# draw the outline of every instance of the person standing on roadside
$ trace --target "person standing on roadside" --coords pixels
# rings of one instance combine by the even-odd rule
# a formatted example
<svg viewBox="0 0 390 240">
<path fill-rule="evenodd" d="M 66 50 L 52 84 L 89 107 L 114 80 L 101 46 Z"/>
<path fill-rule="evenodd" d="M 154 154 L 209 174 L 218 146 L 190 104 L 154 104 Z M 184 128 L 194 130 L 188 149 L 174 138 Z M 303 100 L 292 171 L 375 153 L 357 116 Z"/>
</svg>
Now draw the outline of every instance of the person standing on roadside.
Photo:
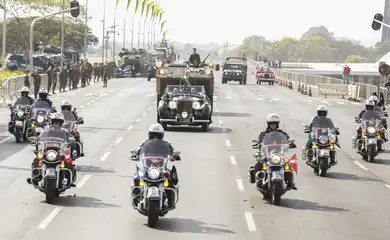
<svg viewBox="0 0 390 240">
<path fill-rule="evenodd" d="M 53 66 L 49 63 L 47 72 L 48 82 L 48 88 L 47 88 L 49 93 L 50 93 L 50 89 L 51 89 L 53 81 Z"/>
<path fill-rule="evenodd" d="M 351 70 L 349 66 L 347 65 L 345 65 L 343 69 L 343 84 L 349 84 L 350 78 L 350 74 Z"/>
<path fill-rule="evenodd" d="M 34 71 L 31 75 L 33 78 L 34 92 L 34 96 L 36 100 L 38 98 L 38 94 L 40 89 L 41 81 L 41 77 L 36 71 L 35 69 Z"/>
</svg>

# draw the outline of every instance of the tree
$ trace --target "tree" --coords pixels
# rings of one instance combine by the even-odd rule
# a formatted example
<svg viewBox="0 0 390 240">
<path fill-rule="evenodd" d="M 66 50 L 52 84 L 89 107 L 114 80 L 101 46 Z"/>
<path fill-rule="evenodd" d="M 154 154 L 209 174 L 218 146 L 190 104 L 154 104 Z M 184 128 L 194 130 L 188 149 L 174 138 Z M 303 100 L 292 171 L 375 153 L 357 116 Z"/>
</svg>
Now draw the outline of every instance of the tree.
<svg viewBox="0 0 390 240">
<path fill-rule="evenodd" d="M 345 63 L 362 63 L 363 59 L 361 56 L 357 55 L 351 55 L 347 57 L 345 61 Z"/>
<path fill-rule="evenodd" d="M 7 26 L 7 52 L 14 53 L 20 53 L 29 48 L 29 35 L 27 39 L 21 38 L 21 29 L 29 29 L 30 23 L 36 17 L 28 17 L 26 18 L 14 18 L 8 19 Z M 44 19 L 36 24 L 34 31 L 34 42 L 42 41 L 46 45 L 50 45 L 56 47 L 60 47 L 61 31 L 60 19 Z M 67 49 L 71 48 L 76 51 L 80 51 L 83 50 L 84 44 L 84 32 L 85 26 L 82 21 L 67 20 L 64 25 L 64 48 Z M 98 42 L 98 38 L 92 34 L 91 30 L 88 26 L 87 44 L 95 46 Z M 0 29 L 2 29 L 1 25 Z"/>
<path fill-rule="evenodd" d="M 375 52 L 376 52 L 378 56 L 382 57 L 387 54 L 390 50 L 390 41 L 387 41 L 383 42 L 379 42 L 375 44 Z"/>
</svg>

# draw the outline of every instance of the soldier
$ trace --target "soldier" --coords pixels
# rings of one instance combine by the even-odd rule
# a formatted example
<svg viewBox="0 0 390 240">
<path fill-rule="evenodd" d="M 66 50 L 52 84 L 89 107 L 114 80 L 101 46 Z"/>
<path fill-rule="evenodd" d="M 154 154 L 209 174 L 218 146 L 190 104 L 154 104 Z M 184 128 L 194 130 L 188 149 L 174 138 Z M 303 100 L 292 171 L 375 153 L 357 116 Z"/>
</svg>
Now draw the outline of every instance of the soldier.
<svg viewBox="0 0 390 240">
<path fill-rule="evenodd" d="M 60 92 L 63 92 L 61 91 L 65 92 L 66 83 L 68 75 L 67 70 L 65 67 L 61 70 L 60 74 L 59 79 L 60 77 Z"/>
<path fill-rule="evenodd" d="M 47 88 L 49 93 L 50 93 L 50 89 L 51 89 L 53 81 L 53 71 L 54 73 L 53 69 L 54 71 L 52 64 L 49 62 L 47 73 L 48 81 L 48 88 Z"/>
<path fill-rule="evenodd" d="M 30 89 L 30 85 L 29 72 L 30 71 L 26 70 L 25 73 L 26 74 L 24 78 L 24 86 Z"/>
<path fill-rule="evenodd" d="M 59 66 L 60 65 L 56 65 L 54 68 L 53 75 L 53 85 L 52 94 L 56 94 L 55 91 L 57 85 L 58 75 L 58 74 L 61 70 Z"/>
<path fill-rule="evenodd" d="M 99 72 L 98 68 L 99 70 L 98 65 L 97 63 L 94 63 L 93 69 L 94 77 L 94 82 L 97 82 L 98 80 L 98 70 Z"/>
<path fill-rule="evenodd" d="M 82 88 L 86 87 L 86 69 L 83 65 L 81 66 L 80 66 L 81 82 L 81 86 Z"/>
<path fill-rule="evenodd" d="M 41 83 L 41 77 L 35 70 L 31 75 L 33 78 L 34 92 L 34 96 L 36 100 L 37 98 L 40 87 Z"/>
<path fill-rule="evenodd" d="M 87 83 L 89 86 L 92 78 L 92 76 L 93 68 L 91 64 L 92 63 L 87 62 L 87 73 L 86 77 L 87 81 Z"/>
<path fill-rule="evenodd" d="M 99 76 L 101 79 L 102 81 L 104 77 L 104 71 L 105 65 L 106 64 L 102 63 L 100 65 L 99 71 L 100 69 L 100 75 Z"/>
<path fill-rule="evenodd" d="M 109 66 L 105 65 L 103 67 L 103 87 L 107 87 L 108 73 L 108 67 Z"/>
<path fill-rule="evenodd" d="M 75 81 L 75 66 L 72 65 L 69 70 L 69 90 L 73 90 L 74 84 L 73 84 Z"/>
</svg>

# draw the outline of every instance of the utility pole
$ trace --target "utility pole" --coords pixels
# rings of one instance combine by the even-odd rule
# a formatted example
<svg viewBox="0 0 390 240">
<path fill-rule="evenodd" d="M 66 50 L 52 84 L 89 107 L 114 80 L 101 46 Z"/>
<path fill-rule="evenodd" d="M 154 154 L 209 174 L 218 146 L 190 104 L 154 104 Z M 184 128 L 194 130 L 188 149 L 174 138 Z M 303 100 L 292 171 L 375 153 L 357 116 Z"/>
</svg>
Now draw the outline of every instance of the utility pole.
<svg viewBox="0 0 390 240">
<path fill-rule="evenodd" d="M 5 62 L 6 54 L 6 50 L 7 32 L 7 22 L 6 5 L 6 0 L 3 0 L 3 9 L 4 13 L 3 22 L 3 29 L 2 46 L 2 64 L 3 70 L 6 66 L 6 60 Z"/>
<path fill-rule="evenodd" d="M 103 21 L 103 29 L 102 33 L 103 31 L 102 44 L 102 63 L 104 63 L 105 49 L 105 23 L 106 7 L 106 0 L 104 0 L 103 18 L 102 23 Z"/>
<path fill-rule="evenodd" d="M 106 41 L 105 44 L 105 52 L 106 50 L 105 57 L 105 61 L 107 64 L 108 60 L 108 53 L 109 37 L 109 31 L 106 31 L 106 36 L 104 41 Z"/>
<path fill-rule="evenodd" d="M 115 38 L 116 30 L 115 31 L 116 27 L 116 17 L 114 12 L 114 19 L 113 34 L 113 48 L 112 55 L 114 63 L 115 61 L 115 46 L 116 42 Z"/>
<path fill-rule="evenodd" d="M 86 0 L 86 4 L 85 17 L 85 24 L 84 41 L 84 67 L 86 67 L 87 55 L 87 48 L 88 48 L 87 44 L 88 28 L 88 0 Z"/>
<path fill-rule="evenodd" d="M 124 18 L 124 22 L 123 35 L 123 47 L 125 50 L 126 46 L 126 18 Z"/>
<path fill-rule="evenodd" d="M 64 26 L 65 16 L 65 12 L 62 13 L 61 26 L 61 53 L 60 64 L 62 70 L 64 66 Z M 65 9 L 65 0 L 63 0 L 62 7 L 63 12 Z M 34 63 L 30 63 L 30 65 L 32 64 Z"/>
<path fill-rule="evenodd" d="M 134 47 L 134 25 L 135 17 L 133 14 L 132 25 L 132 29 L 131 33 L 132 31 L 131 40 L 131 51 Z"/>
</svg>

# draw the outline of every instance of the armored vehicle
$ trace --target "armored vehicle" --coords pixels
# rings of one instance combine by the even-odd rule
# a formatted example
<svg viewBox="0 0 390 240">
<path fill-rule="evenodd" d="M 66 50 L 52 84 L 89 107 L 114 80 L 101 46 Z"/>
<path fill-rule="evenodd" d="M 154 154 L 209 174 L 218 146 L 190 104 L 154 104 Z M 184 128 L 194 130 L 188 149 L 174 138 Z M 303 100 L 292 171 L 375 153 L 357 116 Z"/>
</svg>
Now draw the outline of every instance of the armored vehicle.
<svg viewBox="0 0 390 240">
<path fill-rule="evenodd" d="M 140 49 L 138 50 L 134 49 L 130 51 L 126 49 L 122 49 L 122 50 L 119 54 L 120 58 L 118 66 L 118 71 L 116 72 L 124 72 L 122 73 L 131 72 L 132 77 L 136 77 L 137 74 L 139 74 L 143 77 L 146 77 L 147 73 L 147 69 L 148 70 L 146 65 L 147 55 L 144 49 Z"/>
</svg>

